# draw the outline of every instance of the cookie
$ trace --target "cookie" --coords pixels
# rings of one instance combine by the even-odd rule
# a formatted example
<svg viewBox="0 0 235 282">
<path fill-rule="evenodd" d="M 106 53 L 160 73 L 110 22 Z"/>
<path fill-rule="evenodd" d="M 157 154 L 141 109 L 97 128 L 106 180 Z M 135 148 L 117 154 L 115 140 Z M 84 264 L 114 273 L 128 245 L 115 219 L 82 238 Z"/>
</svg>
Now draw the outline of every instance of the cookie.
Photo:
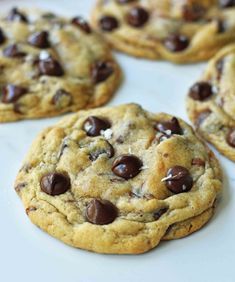
<svg viewBox="0 0 235 282">
<path fill-rule="evenodd" d="M 101 32 L 114 48 L 134 56 L 158 60 L 162 59 L 171 61 L 175 63 L 185 63 L 202 61 L 211 58 L 222 47 L 235 40 L 235 1 L 211 0 L 186 0 L 182 1 L 164 0 L 98 0 L 96 5 L 92 14 L 92 21 L 95 28 Z"/>
<path fill-rule="evenodd" d="M 201 136 L 211 143 L 225 156 L 235 162 L 235 121 L 234 117 L 235 111 L 235 103 L 234 99 L 235 95 L 235 89 L 233 81 L 235 73 L 235 44 L 223 48 L 209 63 L 201 79 L 190 88 L 187 99 L 187 108 L 188 114 L 196 129 Z"/>
<path fill-rule="evenodd" d="M 71 116 L 65 118 L 56 125 L 45 130 L 39 135 L 33 144 L 16 179 L 15 189 L 23 202 L 27 213 L 32 222 L 53 236 L 72 246 L 100 253 L 133 254 L 146 252 L 158 245 L 161 240 L 169 240 L 184 237 L 201 228 L 212 217 L 215 206 L 215 201 L 221 192 L 221 173 L 219 165 L 214 155 L 194 133 L 190 126 L 183 121 L 164 113 L 156 114 L 151 114 L 135 104 L 128 104 L 115 107 L 81 111 Z"/>
<path fill-rule="evenodd" d="M 53 116 L 82 109 L 100 106 L 110 99 L 121 81 L 121 72 L 119 67 L 112 55 L 109 47 L 99 35 L 93 31 L 88 23 L 82 17 L 75 17 L 71 19 L 65 19 L 50 13 L 29 11 L 25 13 L 15 8 L 13 8 L 8 15 L 0 20 L 0 84 L 1 88 L 0 101 L 0 122 L 5 122 L 18 120 Z"/>
</svg>

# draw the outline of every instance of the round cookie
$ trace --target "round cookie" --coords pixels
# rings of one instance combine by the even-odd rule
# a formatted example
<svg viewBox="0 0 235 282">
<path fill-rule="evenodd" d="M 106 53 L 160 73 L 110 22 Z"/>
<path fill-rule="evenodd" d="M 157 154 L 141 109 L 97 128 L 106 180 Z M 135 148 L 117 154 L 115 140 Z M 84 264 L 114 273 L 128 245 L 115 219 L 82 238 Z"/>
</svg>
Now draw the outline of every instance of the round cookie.
<svg viewBox="0 0 235 282">
<path fill-rule="evenodd" d="M 189 117 L 194 124 L 197 130 L 201 136 L 214 145 L 218 150 L 220 152 L 233 161 L 235 161 L 235 120 L 234 116 L 235 112 L 235 88 L 234 84 L 235 66 L 235 44 L 223 48 L 210 62 L 209 62 L 205 72 L 201 79 L 190 88 L 187 99 L 187 109 Z"/>
<path fill-rule="evenodd" d="M 5 122 L 23 119 L 36 118 L 54 116 L 67 112 L 99 106 L 107 102 L 112 96 L 121 81 L 121 70 L 113 58 L 109 47 L 100 36 L 95 33 L 86 21 L 80 17 L 65 19 L 50 13 L 36 13 L 30 10 L 26 13 L 13 8 L 8 15 L 0 20 L 0 85 L 1 89 L 0 96 L 0 122 Z"/>
<path fill-rule="evenodd" d="M 161 240 L 168 240 L 183 237 L 199 229 L 209 220 L 213 213 L 216 200 L 221 190 L 221 173 L 219 165 L 213 153 L 196 136 L 191 128 L 184 121 L 163 113 L 157 114 L 151 114 L 135 104 L 129 104 L 116 107 L 82 111 L 61 120 L 58 124 L 43 131 L 34 142 L 17 177 L 15 184 L 15 189 L 23 201 L 26 211 L 32 222 L 53 236 L 72 246 L 100 253 L 132 254 L 145 252 L 157 246 Z"/>
<path fill-rule="evenodd" d="M 101 32 L 113 46 L 114 48 L 134 56 L 152 59 L 162 59 L 171 61 L 175 63 L 184 63 L 195 62 L 209 59 L 222 47 L 235 40 L 235 1 L 211 0 L 186 0 L 182 1 L 166 0 L 98 0 L 92 15 L 92 21 L 95 28 Z"/>
</svg>

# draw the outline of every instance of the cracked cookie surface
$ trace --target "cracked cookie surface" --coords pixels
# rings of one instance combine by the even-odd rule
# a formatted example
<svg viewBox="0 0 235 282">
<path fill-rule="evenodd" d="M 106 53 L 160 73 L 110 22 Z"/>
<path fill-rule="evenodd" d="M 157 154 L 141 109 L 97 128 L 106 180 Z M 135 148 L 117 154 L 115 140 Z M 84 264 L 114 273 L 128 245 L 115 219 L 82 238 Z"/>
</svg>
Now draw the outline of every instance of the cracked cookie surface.
<svg viewBox="0 0 235 282">
<path fill-rule="evenodd" d="M 235 161 L 235 121 L 234 117 L 235 111 L 235 89 L 233 81 L 234 81 L 235 69 L 235 44 L 223 48 L 209 63 L 201 79 L 190 88 L 187 99 L 187 109 L 189 117 L 194 124 L 199 134 L 204 138 L 211 143 L 224 155 L 233 161 Z"/>
<path fill-rule="evenodd" d="M 86 21 L 80 17 L 66 19 L 51 13 L 31 10 L 23 12 L 14 7 L 6 17 L 2 17 L 0 21 L 0 85 L 1 89 L 0 100 L 0 122 L 4 122 L 25 119 L 55 116 L 64 113 L 99 106 L 107 102 L 112 96 L 121 81 L 121 72 L 111 53 L 110 48 L 98 34 L 94 32 Z"/>
<path fill-rule="evenodd" d="M 183 237 L 199 229 L 209 220 L 213 213 L 216 199 L 221 191 L 221 173 L 219 165 L 214 155 L 195 135 L 192 129 L 183 121 L 164 113 L 154 114 L 145 111 L 137 104 L 128 104 L 115 107 L 81 111 L 63 119 L 57 124 L 43 131 L 34 142 L 17 177 L 15 184 L 15 189 L 22 200 L 26 211 L 32 222 L 53 236 L 72 246 L 100 253 L 132 254 L 145 252 L 157 246 L 161 240 L 169 240 Z"/>
<path fill-rule="evenodd" d="M 195 62 L 209 59 L 222 47 L 235 40 L 235 1 L 209 0 L 185 0 L 181 1 L 167 0 L 98 0 L 92 15 L 92 21 L 95 28 L 100 31 L 115 48 L 134 56 L 152 59 L 162 59 L 171 61 L 177 63 L 184 63 Z"/>
</svg>

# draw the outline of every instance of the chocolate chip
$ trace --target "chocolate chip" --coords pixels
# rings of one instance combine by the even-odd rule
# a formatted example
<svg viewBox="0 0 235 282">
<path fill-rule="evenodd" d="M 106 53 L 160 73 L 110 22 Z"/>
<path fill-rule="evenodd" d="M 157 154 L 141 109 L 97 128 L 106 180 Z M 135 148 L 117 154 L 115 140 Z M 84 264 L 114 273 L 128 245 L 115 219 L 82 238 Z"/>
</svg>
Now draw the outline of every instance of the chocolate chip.
<svg viewBox="0 0 235 282">
<path fill-rule="evenodd" d="M 201 166 L 205 166 L 205 161 L 203 159 L 199 158 L 193 158 L 191 163 L 192 165 Z"/>
<path fill-rule="evenodd" d="M 42 15 L 42 18 L 48 20 L 52 20 L 56 18 L 57 16 L 53 13 L 49 13 L 51 12 L 47 13 L 46 13 Z"/>
<path fill-rule="evenodd" d="M 183 133 L 182 129 L 177 118 L 173 117 L 170 121 L 161 122 L 157 122 L 155 125 L 155 127 L 158 131 L 162 133 L 168 137 L 172 136 L 174 134 L 178 135 L 182 135 Z"/>
<path fill-rule="evenodd" d="M 17 184 L 14 188 L 17 193 L 18 193 L 28 185 L 26 184 L 28 183 L 25 182 Z"/>
<path fill-rule="evenodd" d="M 13 44 L 8 46 L 4 49 L 3 50 L 3 55 L 6 57 L 10 57 L 14 58 L 23 57 L 27 54 L 26 53 L 21 51 L 20 50 L 17 44 Z"/>
<path fill-rule="evenodd" d="M 38 209 L 35 207 L 31 206 L 27 208 L 26 207 L 26 212 L 27 216 L 30 212 L 36 211 Z"/>
<path fill-rule="evenodd" d="M 174 35 L 169 36 L 164 42 L 165 47 L 171 52 L 179 52 L 184 50 L 188 47 L 190 42 L 188 37 L 187 37 L 184 35 L 176 34 L 172 34 Z"/>
<path fill-rule="evenodd" d="M 153 213 L 153 216 L 155 220 L 158 220 L 163 214 L 167 212 L 168 208 L 162 208 L 158 210 Z"/>
<path fill-rule="evenodd" d="M 233 128 L 234 129 L 230 129 L 226 137 L 226 140 L 229 145 L 234 148 L 235 148 L 235 129 Z"/>
<path fill-rule="evenodd" d="M 224 33 L 227 29 L 227 22 L 226 21 L 221 19 L 217 19 L 216 21 L 217 25 L 217 29 L 218 33 Z"/>
<path fill-rule="evenodd" d="M 135 0 L 117 0 L 115 1 L 119 4 L 125 4 L 137 1 Z"/>
<path fill-rule="evenodd" d="M 179 166 L 174 166 L 167 171 L 167 175 L 165 179 L 164 180 L 166 184 L 166 186 L 172 193 L 176 194 L 190 191 L 193 185 L 193 180 L 191 176 L 189 171 L 185 167 Z"/>
<path fill-rule="evenodd" d="M 118 215 L 118 211 L 117 209 L 110 201 L 104 200 L 93 199 L 88 205 L 86 209 L 86 219 L 91 223 L 99 225 L 103 225 L 112 223 L 116 218 Z"/>
<path fill-rule="evenodd" d="M 58 61 L 50 57 L 44 60 L 40 60 L 38 63 L 38 67 L 41 75 L 55 76 L 59 77 L 64 75 L 64 71 L 62 67 Z"/>
<path fill-rule="evenodd" d="M 104 81 L 113 74 L 113 68 L 110 62 L 98 61 L 92 67 L 92 73 L 91 73 L 93 81 L 97 84 Z"/>
<path fill-rule="evenodd" d="M 69 177 L 63 174 L 59 173 L 51 173 L 44 175 L 41 179 L 40 184 L 41 190 L 47 194 L 53 196 L 63 194 L 69 190 L 70 188 L 70 181 Z"/>
<path fill-rule="evenodd" d="M 206 12 L 204 7 L 200 5 L 196 4 L 191 4 L 193 5 L 187 5 L 183 6 L 183 12 L 182 10 L 183 17 L 185 21 L 190 21 L 188 22 L 196 21 L 200 19 L 204 16 L 205 12 Z"/>
<path fill-rule="evenodd" d="M 10 12 L 8 16 L 7 15 L 7 20 L 10 21 L 19 21 L 27 23 L 28 21 L 27 17 L 21 12 L 16 8 L 13 8 Z"/>
<path fill-rule="evenodd" d="M 96 148 L 90 152 L 89 157 L 89 158 L 91 161 L 95 161 L 100 155 L 105 154 L 108 158 L 112 158 L 114 155 L 114 149 L 112 145 L 107 141 L 105 141 L 106 145 L 106 147 L 104 148 Z"/>
<path fill-rule="evenodd" d="M 195 100 L 199 101 L 203 101 L 207 99 L 211 96 L 213 95 L 213 89 L 212 85 L 208 82 L 205 82 L 201 81 L 203 82 L 198 82 L 196 83 L 190 88 L 189 93 L 189 97 L 190 97 Z"/>
<path fill-rule="evenodd" d="M 149 18 L 149 14 L 148 13 L 144 8 L 140 7 L 134 7 L 126 14 L 127 21 L 129 24 L 130 25 L 134 27 L 141 27 L 147 22 Z"/>
<path fill-rule="evenodd" d="M 72 97 L 71 94 L 63 89 L 59 89 L 59 91 L 58 89 L 52 99 L 52 104 L 56 105 L 57 106 L 61 106 L 61 107 L 70 105 L 72 101 Z"/>
<path fill-rule="evenodd" d="M 219 0 L 220 7 L 222 8 L 226 8 L 235 6 L 235 0 Z"/>
<path fill-rule="evenodd" d="M 8 84 L 8 85 L 2 87 L 2 103 L 13 103 L 15 102 L 21 97 L 25 94 L 27 93 L 27 89 L 23 87 L 17 86 L 12 84 Z"/>
<path fill-rule="evenodd" d="M 103 31 L 110 32 L 118 28 L 119 24 L 117 19 L 111 16 L 104 16 L 100 19 L 99 24 L 100 27 Z"/>
<path fill-rule="evenodd" d="M 5 38 L 6 39 L 2 29 L 0 27 L 0 44 L 3 44 L 5 42 Z"/>
<path fill-rule="evenodd" d="M 216 64 L 216 69 L 218 73 L 217 77 L 218 81 L 221 77 L 223 71 L 224 65 L 224 59 L 220 59 Z"/>
<path fill-rule="evenodd" d="M 83 125 L 83 128 L 86 132 L 88 136 L 92 136 L 92 137 L 101 135 L 101 131 L 104 130 L 105 130 L 111 127 L 111 124 L 106 120 L 99 118 L 95 116 L 89 116 L 85 121 Z"/>
<path fill-rule="evenodd" d="M 197 115 L 196 122 L 196 127 L 199 127 L 210 114 L 211 114 L 211 110 L 207 109 L 208 110 L 205 110 L 201 112 Z"/>
<path fill-rule="evenodd" d="M 143 165 L 141 160 L 134 155 L 119 155 L 114 161 L 112 165 L 112 170 L 114 174 L 127 180 L 133 178 L 140 173 L 141 169 L 141 168 Z"/>
<path fill-rule="evenodd" d="M 81 17 L 79 16 L 75 17 L 71 20 L 71 22 L 72 24 L 78 27 L 86 33 L 88 34 L 91 33 L 91 28 L 89 24 Z"/>
<path fill-rule="evenodd" d="M 43 49 L 45 48 L 49 48 L 50 47 L 50 43 L 48 37 L 49 35 L 47 31 L 40 31 L 42 32 L 37 32 L 31 35 L 28 39 L 28 43 L 35 47 Z"/>
</svg>

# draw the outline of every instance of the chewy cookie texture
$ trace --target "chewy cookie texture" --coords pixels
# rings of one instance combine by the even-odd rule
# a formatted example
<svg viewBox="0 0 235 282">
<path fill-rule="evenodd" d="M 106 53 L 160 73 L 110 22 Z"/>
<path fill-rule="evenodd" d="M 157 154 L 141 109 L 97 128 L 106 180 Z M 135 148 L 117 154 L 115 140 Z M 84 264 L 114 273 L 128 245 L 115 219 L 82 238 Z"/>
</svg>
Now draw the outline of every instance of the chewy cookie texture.
<svg viewBox="0 0 235 282">
<path fill-rule="evenodd" d="M 205 139 L 213 144 L 218 150 L 220 152 L 233 161 L 235 161 L 235 121 L 234 117 L 235 113 L 235 87 L 234 83 L 235 69 L 235 44 L 223 48 L 211 61 L 210 61 L 202 78 L 190 88 L 187 100 L 187 108 L 190 119 L 194 124 L 197 130 Z"/>
<path fill-rule="evenodd" d="M 92 15 L 93 24 L 116 49 L 130 54 L 134 56 L 152 59 L 162 59 L 171 61 L 177 63 L 184 63 L 195 62 L 209 59 L 212 56 L 222 47 L 235 40 L 235 2 L 232 0 L 187 0 L 183 1 L 163 0 L 98 0 Z"/>
<path fill-rule="evenodd" d="M 46 129 L 35 140 L 16 179 L 15 188 L 23 202 L 27 213 L 32 222 L 53 236 L 72 246 L 100 253 L 133 254 L 146 252 L 158 245 L 161 240 L 169 240 L 183 237 L 201 228 L 212 217 L 215 206 L 215 202 L 221 190 L 221 171 L 215 156 L 196 136 L 191 128 L 184 121 L 163 113 L 157 114 L 151 114 L 135 104 L 128 104 L 115 107 L 81 111 L 63 119 L 56 125 Z"/>
<path fill-rule="evenodd" d="M 0 122 L 5 122 L 23 119 L 53 116 L 64 113 L 92 107 L 96 107 L 105 103 L 109 100 L 120 83 L 121 75 L 119 67 L 112 56 L 108 45 L 94 32 L 86 21 L 80 17 L 75 17 L 71 19 L 65 19 L 51 13 L 30 11 L 24 12 L 14 8 L 4 17 L 0 18 L 0 84 L 1 88 L 0 101 Z"/>
</svg>

